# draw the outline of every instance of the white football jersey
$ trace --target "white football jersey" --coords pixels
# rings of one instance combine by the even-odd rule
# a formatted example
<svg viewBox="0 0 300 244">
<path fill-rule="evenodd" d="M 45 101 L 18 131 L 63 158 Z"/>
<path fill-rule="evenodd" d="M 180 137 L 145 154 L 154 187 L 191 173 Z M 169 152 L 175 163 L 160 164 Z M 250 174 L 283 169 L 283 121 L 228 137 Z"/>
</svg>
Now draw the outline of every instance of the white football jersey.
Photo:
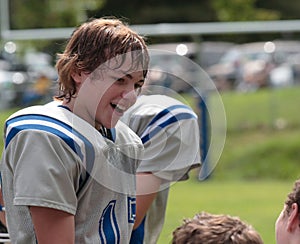
<svg viewBox="0 0 300 244">
<path fill-rule="evenodd" d="M 151 172 L 162 179 L 165 184 L 162 184 L 161 188 L 147 213 L 144 221 L 136 231 L 137 238 L 131 240 L 131 243 L 156 243 L 163 225 L 167 202 L 170 182 L 188 179 L 188 173 L 191 168 L 200 165 L 200 139 L 198 119 L 197 116 L 190 107 L 175 99 L 164 95 L 141 95 L 138 99 L 135 105 L 129 109 L 121 119 L 126 124 L 135 132 L 140 136 L 145 148 L 143 159 L 138 168 L 138 172 Z"/>
<path fill-rule="evenodd" d="M 2 155 L 1 164 L 2 188 L 6 210 L 8 229 L 12 243 L 37 243 L 28 206 L 38 206 L 57 209 L 75 215 L 75 234 L 76 243 L 128 243 L 135 218 L 135 174 L 139 158 L 143 148 L 140 138 L 121 122 L 117 124 L 116 128 L 111 129 L 112 140 L 105 138 L 92 126 L 65 108 L 51 105 L 52 106 L 36 106 L 24 109 L 14 114 L 5 123 L 5 148 Z"/>
</svg>

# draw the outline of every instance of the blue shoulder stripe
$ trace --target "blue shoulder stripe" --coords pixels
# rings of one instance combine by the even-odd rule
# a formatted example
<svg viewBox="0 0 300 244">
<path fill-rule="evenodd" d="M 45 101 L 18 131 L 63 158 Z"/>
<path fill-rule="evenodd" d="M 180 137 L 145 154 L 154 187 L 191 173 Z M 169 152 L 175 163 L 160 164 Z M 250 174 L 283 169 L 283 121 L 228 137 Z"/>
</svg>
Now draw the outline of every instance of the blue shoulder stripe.
<svg viewBox="0 0 300 244">
<path fill-rule="evenodd" d="M 155 136 L 158 133 L 163 129 L 169 125 L 176 122 L 180 120 L 190 119 L 195 118 L 195 115 L 194 115 L 190 113 L 181 113 L 174 116 L 173 116 L 168 119 L 160 124 L 154 129 L 141 138 L 141 139 L 143 143 L 144 144 L 151 139 L 151 137 Z"/>
<path fill-rule="evenodd" d="M 13 139 L 15 135 L 24 130 L 38 130 L 48 132 L 53 134 L 60 138 L 67 143 L 70 148 L 83 160 L 83 156 L 79 146 L 73 139 L 60 131 L 51 127 L 39 124 L 24 124 L 22 125 L 14 126 L 9 132 L 7 136 L 6 141 L 5 148 L 8 146 L 9 142 Z"/>
<path fill-rule="evenodd" d="M 167 108 L 163 110 L 155 116 L 149 124 L 148 126 L 152 125 L 154 123 L 161 118 L 167 114 L 171 112 L 170 111 L 180 108 L 188 109 L 188 110 L 192 111 L 192 109 L 191 108 L 187 106 L 182 104 L 183 105 L 174 105 Z"/>
<path fill-rule="evenodd" d="M 81 177 L 80 188 L 87 181 L 89 177 L 89 173 L 92 169 L 94 165 L 95 156 L 95 152 L 92 143 L 84 136 L 69 125 L 61 121 L 51 117 L 43 115 L 30 114 L 28 115 L 22 115 L 11 119 L 6 122 L 6 127 L 7 133 L 5 141 L 5 148 L 9 145 L 10 141 L 20 132 L 26 130 L 38 130 L 50 133 L 60 138 L 79 156 L 81 160 L 85 162 L 86 171 L 86 175 Z M 77 141 L 74 139 L 76 137 Z M 85 152 L 83 156 L 83 151 Z M 79 145 L 82 144 L 82 146 Z"/>
<path fill-rule="evenodd" d="M 6 122 L 6 129 L 11 125 L 12 125 L 17 122 L 19 122 L 20 125 L 30 124 L 29 120 L 37 120 L 41 122 L 41 124 L 44 122 L 51 122 L 60 126 L 69 131 L 71 130 L 71 127 L 68 125 L 58 120 L 48 116 L 42 115 L 28 114 L 30 115 L 22 115 L 11 119 Z M 10 133 L 7 135 L 6 136 L 6 146 L 8 145 L 13 138 L 19 131 L 15 131 L 15 133 Z M 37 124 L 33 124 L 33 126 L 36 125 L 37 127 Z M 35 128 L 30 128 L 33 129 Z"/>
</svg>

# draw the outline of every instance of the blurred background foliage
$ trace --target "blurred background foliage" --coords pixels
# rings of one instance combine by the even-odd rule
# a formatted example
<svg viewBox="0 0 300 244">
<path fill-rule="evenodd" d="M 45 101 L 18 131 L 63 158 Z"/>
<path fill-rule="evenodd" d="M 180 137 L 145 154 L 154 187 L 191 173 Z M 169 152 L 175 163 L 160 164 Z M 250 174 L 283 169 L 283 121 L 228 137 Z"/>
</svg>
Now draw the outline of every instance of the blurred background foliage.
<svg viewBox="0 0 300 244">
<path fill-rule="evenodd" d="M 144 24 L 169 23 L 206 22 L 231 21 L 277 20 L 295 19 L 299 18 L 300 8 L 300 2 L 289 0 L 284 1 L 274 0 L 265 1 L 261 0 L 193 0 L 187 1 L 179 0 L 175 2 L 170 0 L 154 0 L 140 1 L 136 0 L 126 1 L 116 0 L 112 1 L 104 0 L 87 0 L 83 1 L 77 0 L 9 0 L 10 14 L 10 29 L 52 28 L 61 27 L 75 27 L 87 19 L 93 17 L 113 16 L 124 19 L 131 25 Z M 246 35 L 233 34 L 206 36 L 181 36 L 153 37 L 148 39 L 149 44 L 165 42 L 187 41 L 202 40 L 233 41 L 237 43 L 256 41 L 267 39 L 286 38 L 298 39 L 298 34 L 276 33 L 268 34 L 244 34 Z M 50 40 L 46 41 L 22 41 L 22 45 L 26 48 L 33 46 L 40 50 L 53 54 L 59 51 L 62 47 L 57 45 L 57 41 Z"/>
<path fill-rule="evenodd" d="M 271 20 L 286 19 L 294 19 L 299 18 L 300 6 L 300 2 L 289 0 L 284 1 L 274 0 L 265 1 L 261 0 L 203 0 L 199 1 L 195 0 L 186 1 L 180 0 L 175 2 L 168 0 L 161 1 L 157 0 L 138 1 L 138 0 L 125 1 L 117 0 L 112 1 L 104 0 L 87 0 L 83 1 L 77 0 L 67 0 L 63 1 L 57 0 L 10 0 L 10 8 L 14 18 L 10 18 L 12 27 L 17 29 L 26 28 L 61 27 L 74 26 L 89 17 L 98 17 L 110 15 L 128 18 L 131 24 L 150 24 L 166 22 L 170 23 L 187 22 L 233 21 Z"/>
</svg>

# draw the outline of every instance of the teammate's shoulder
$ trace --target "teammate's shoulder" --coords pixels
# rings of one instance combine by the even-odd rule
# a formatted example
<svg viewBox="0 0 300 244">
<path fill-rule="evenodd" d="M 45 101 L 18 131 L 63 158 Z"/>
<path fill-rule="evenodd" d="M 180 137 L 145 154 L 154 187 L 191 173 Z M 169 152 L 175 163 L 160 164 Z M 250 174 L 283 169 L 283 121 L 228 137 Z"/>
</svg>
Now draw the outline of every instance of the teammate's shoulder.
<svg viewBox="0 0 300 244">
<path fill-rule="evenodd" d="M 176 98 L 173 98 L 173 97 L 161 94 L 154 94 L 152 95 L 142 95 L 138 98 L 137 102 L 144 102 L 148 103 L 159 104 L 164 105 L 165 102 L 170 103 L 177 103 L 182 104 L 182 102 Z"/>
<path fill-rule="evenodd" d="M 166 109 L 170 107 L 178 106 L 180 107 L 184 107 L 188 109 L 192 110 L 192 108 L 187 102 L 186 103 L 182 97 L 182 99 L 169 96 L 160 94 L 155 94 L 157 95 L 143 95 L 138 98 L 136 104 L 135 103 L 134 107 L 149 107 L 161 109 Z"/>
</svg>

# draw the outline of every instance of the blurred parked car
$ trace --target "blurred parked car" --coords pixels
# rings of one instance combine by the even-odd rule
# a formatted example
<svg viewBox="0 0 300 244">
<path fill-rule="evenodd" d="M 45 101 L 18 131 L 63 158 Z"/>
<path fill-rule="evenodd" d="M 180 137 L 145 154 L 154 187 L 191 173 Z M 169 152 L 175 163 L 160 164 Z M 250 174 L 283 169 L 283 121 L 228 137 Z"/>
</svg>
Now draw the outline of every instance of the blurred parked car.
<svg viewBox="0 0 300 244">
<path fill-rule="evenodd" d="M 207 71 L 210 76 L 214 81 L 219 90 L 234 89 L 247 90 L 251 90 L 273 85 L 272 84 L 275 73 L 273 71 L 273 76 L 270 75 L 273 69 L 277 68 L 281 65 L 284 64 L 289 56 L 300 52 L 300 41 L 278 41 L 259 42 L 249 43 L 237 45 L 231 48 L 221 57 L 220 62 L 209 67 Z M 287 74 L 287 69 L 278 69 L 277 72 L 284 72 Z M 278 77 L 279 73 L 275 75 Z"/>
<path fill-rule="evenodd" d="M 293 82 L 295 84 L 300 84 L 300 50 L 299 53 L 293 54 L 287 57 L 287 58 L 284 64 L 285 66 L 290 68 L 290 72 L 292 72 Z"/>
<path fill-rule="evenodd" d="M 37 79 L 39 76 L 44 75 L 46 76 L 50 79 L 54 81 L 57 80 L 58 74 L 57 76 L 57 72 L 55 68 L 52 64 L 52 58 L 49 54 L 42 52 L 37 52 L 29 51 L 25 53 L 24 58 L 24 62 L 27 67 L 28 71 L 33 78 Z"/>
<path fill-rule="evenodd" d="M 25 106 L 34 104 L 36 102 L 50 101 L 57 93 L 55 88 L 57 84 L 57 74 L 56 70 L 52 64 L 50 55 L 45 53 L 28 51 L 24 56 L 24 60 L 17 59 L 15 56 L 3 55 L 0 54 L 0 109 L 8 108 L 18 106 Z M 44 82 L 44 83 L 39 82 L 41 77 L 45 77 L 45 80 L 49 81 L 48 83 Z"/>
<path fill-rule="evenodd" d="M 169 43 L 149 45 L 150 55 L 150 69 L 147 81 L 153 85 L 160 85 L 168 88 L 180 93 L 183 92 L 189 92 L 199 83 L 201 79 L 207 79 L 208 77 L 203 78 L 205 71 L 207 67 L 218 62 L 220 58 L 229 47 L 234 45 L 232 43 L 222 42 L 203 42 L 199 44 L 194 42 L 187 43 Z"/>
<path fill-rule="evenodd" d="M 4 109 L 16 106 L 21 106 L 22 104 L 22 98 L 24 93 L 27 88 L 31 83 L 31 82 L 30 78 L 26 72 L 22 71 L 0 70 L 0 109 Z"/>
<path fill-rule="evenodd" d="M 228 50 L 229 49 L 234 46 L 234 43 L 229 42 L 213 41 L 206 41 L 201 43 L 199 51 L 199 55 L 198 60 L 195 61 L 205 70 L 212 65 L 213 65 L 219 62 L 221 58 Z"/>
</svg>

